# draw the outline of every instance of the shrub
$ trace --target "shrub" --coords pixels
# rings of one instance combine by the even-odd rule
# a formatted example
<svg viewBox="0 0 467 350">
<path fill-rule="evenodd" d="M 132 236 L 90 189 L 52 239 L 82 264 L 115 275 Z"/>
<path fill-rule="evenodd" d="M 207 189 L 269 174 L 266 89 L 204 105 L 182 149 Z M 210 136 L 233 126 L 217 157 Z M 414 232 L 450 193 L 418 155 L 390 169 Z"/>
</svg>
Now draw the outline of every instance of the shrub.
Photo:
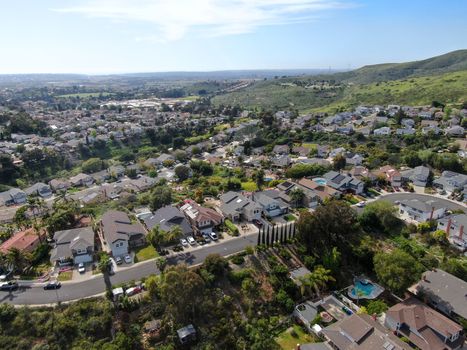
<svg viewBox="0 0 467 350">
<path fill-rule="evenodd" d="M 232 263 L 237 264 L 235 265 L 240 265 L 244 263 L 244 261 L 245 261 L 243 256 L 241 255 L 236 255 L 231 258 Z"/>
<path fill-rule="evenodd" d="M 230 220 L 226 219 L 224 223 L 228 230 L 232 235 L 237 236 L 239 235 L 239 231 L 238 229 Z"/>
</svg>

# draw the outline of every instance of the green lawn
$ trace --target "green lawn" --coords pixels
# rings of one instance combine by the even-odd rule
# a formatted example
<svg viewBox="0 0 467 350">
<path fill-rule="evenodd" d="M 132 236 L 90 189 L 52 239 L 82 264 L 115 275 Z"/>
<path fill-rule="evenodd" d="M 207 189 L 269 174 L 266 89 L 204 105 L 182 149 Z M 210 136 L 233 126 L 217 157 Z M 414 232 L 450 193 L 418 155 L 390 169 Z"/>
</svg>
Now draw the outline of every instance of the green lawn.
<svg viewBox="0 0 467 350">
<path fill-rule="evenodd" d="M 296 344 L 305 344 L 320 341 L 312 335 L 304 331 L 304 329 L 299 325 L 295 324 L 292 328 L 287 330 L 283 332 L 275 339 L 277 344 L 284 350 L 292 350 L 296 349 Z"/>
<path fill-rule="evenodd" d="M 251 181 L 247 182 L 243 182 L 241 185 L 243 190 L 247 191 L 252 192 L 257 190 L 257 186 L 255 182 Z"/>
<path fill-rule="evenodd" d="M 285 216 L 284 214 L 284 219 L 288 222 L 297 220 L 296 219 L 296 217 L 294 215 L 290 214 L 286 214 Z"/>
<path fill-rule="evenodd" d="M 58 277 L 58 280 L 61 281 L 68 281 L 72 279 L 73 271 L 64 271 L 66 272 L 61 272 Z"/>
<path fill-rule="evenodd" d="M 157 252 L 153 246 L 149 244 L 145 247 L 139 248 L 136 252 L 136 257 L 135 262 L 139 262 L 147 260 L 154 258 L 158 256 Z"/>
</svg>

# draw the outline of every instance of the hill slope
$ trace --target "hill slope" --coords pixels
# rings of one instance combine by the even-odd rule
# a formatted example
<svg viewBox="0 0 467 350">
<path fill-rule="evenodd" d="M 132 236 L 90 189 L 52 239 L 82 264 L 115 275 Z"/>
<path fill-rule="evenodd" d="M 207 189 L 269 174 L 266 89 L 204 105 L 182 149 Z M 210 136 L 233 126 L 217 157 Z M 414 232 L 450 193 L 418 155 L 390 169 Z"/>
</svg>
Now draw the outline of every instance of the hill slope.
<svg viewBox="0 0 467 350">
<path fill-rule="evenodd" d="M 213 100 L 213 104 L 237 104 L 251 108 L 256 107 L 269 108 L 273 107 L 282 108 L 292 107 L 302 110 L 320 110 L 333 108 L 337 106 L 348 107 L 360 104 L 385 104 L 389 103 L 412 104 L 430 104 L 434 99 L 446 103 L 459 103 L 467 100 L 467 50 L 459 50 L 447 54 L 419 61 L 395 64 L 383 64 L 367 66 L 348 72 L 324 75 L 279 79 L 258 82 L 242 90 L 217 96 Z"/>
</svg>

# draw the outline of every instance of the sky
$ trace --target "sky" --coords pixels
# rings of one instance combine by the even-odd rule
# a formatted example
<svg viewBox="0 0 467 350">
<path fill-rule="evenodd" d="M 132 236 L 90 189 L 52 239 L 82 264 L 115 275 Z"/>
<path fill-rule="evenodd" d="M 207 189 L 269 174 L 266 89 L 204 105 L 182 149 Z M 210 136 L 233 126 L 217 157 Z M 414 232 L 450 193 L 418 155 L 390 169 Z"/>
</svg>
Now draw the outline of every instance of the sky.
<svg viewBox="0 0 467 350">
<path fill-rule="evenodd" d="M 467 0 L 213 0 L 17 0 L 2 2 L 0 9 L 0 74 L 33 73 L 73 73 L 96 74 L 175 71 L 204 71 L 246 69 L 300 69 L 311 68 L 354 69 L 364 65 L 388 62 L 400 62 L 427 58 L 458 49 L 467 49 Z"/>
</svg>

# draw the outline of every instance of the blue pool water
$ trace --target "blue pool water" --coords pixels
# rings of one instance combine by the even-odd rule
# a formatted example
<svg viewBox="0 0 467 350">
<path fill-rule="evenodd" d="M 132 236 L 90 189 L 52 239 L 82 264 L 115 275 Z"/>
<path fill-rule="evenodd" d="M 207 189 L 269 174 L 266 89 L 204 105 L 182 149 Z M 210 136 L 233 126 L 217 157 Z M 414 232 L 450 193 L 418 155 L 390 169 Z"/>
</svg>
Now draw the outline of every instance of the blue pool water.
<svg viewBox="0 0 467 350">
<path fill-rule="evenodd" d="M 351 298 L 356 299 L 374 299 L 385 290 L 379 286 L 368 281 L 362 280 L 357 279 L 352 287 L 348 290 L 348 294 Z"/>
<path fill-rule="evenodd" d="M 322 178 L 314 178 L 316 179 L 312 179 L 317 183 L 318 183 L 318 184 L 323 186 L 327 184 L 327 183 L 326 179 Z"/>
</svg>

